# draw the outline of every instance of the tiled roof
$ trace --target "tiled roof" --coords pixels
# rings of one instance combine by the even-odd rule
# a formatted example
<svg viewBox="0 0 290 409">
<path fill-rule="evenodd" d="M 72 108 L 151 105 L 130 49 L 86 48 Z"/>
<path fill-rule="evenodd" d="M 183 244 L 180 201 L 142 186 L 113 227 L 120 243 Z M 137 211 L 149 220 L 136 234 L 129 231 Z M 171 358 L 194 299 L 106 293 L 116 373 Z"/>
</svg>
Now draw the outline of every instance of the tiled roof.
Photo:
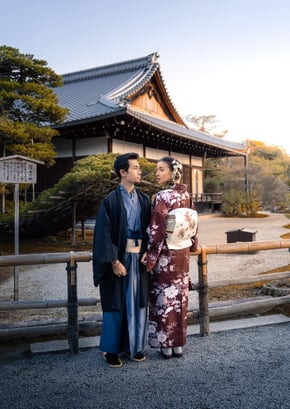
<svg viewBox="0 0 290 409">
<path fill-rule="evenodd" d="M 63 86 L 55 89 L 60 105 L 70 109 L 70 114 L 65 123 L 69 123 L 116 113 L 121 110 L 122 112 L 126 103 L 126 99 L 129 95 L 138 91 L 150 80 L 159 66 L 157 62 L 157 54 L 153 53 L 146 57 L 114 64 L 66 74 L 62 76 L 63 82 Z"/>
<path fill-rule="evenodd" d="M 63 81 L 63 86 L 54 89 L 61 105 L 69 109 L 70 113 L 64 124 L 65 125 L 72 125 L 105 118 L 122 114 L 127 114 L 137 118 L 147 124 L 152 125 L 157 128 L 188 139 L 204 144 L 227 150 L 245 150 L 246 146 L 242 144 L 226 141 L 220 138 L 208 135 L 188 128 L 186 124 L 180 117 L 172 103 L 166 89 L 159 66 L 157 52 L 144 57 L 76 72 L 64 74 L 62 77 Z M 128 97 L 142 89 L 151 79 L 156 72 L 164 88 L 164 93 L 171 110 L 176 113 L 176 116 L 184 126 L 172 121 L 158 118 L 132 108 Z"/>
</svg>

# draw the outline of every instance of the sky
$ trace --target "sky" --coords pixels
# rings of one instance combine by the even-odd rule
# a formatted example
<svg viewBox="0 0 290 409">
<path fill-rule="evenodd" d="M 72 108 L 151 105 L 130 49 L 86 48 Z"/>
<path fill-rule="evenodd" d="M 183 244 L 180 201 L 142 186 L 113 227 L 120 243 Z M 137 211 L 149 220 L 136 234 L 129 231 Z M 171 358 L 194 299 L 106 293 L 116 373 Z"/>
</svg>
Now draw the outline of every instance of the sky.
<svg viewBox="0 0 290 409">
<path fill-rule="evenodd" d="M 261 141 L 268 145 L 280 146 L 290 155 L 289 115 L 290 73 L 290 0 L 94 0 L 0 0 L 0 44 L 17 48 L 22 53 L 33 54 L 35 58 L 42 59 L 57 73 L 61 74 L 142 57 L 157 51 L 163 79 L 172 102 L 180 116 L 214 115 L 218 125 L 217 132 L 228 130 L 225 140 L 237 142 L 249 140 Z"/>
</svg>

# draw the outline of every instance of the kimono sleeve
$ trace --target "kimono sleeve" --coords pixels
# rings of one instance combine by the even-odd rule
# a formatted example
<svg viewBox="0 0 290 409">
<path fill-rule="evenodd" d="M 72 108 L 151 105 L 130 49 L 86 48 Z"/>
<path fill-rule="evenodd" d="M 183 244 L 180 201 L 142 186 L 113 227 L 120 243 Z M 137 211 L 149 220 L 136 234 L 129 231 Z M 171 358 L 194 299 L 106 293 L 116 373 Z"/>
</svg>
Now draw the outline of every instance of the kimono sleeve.
<svg viewBox="0 0 290 409">
<path fill-rule="evenodd" d="M 168 206 L 162 198 L 157 195 L 153 206 L 152 215 L 148 230 L 149 230 L 149 241 L 147 255 L 147 264 L 146 266 L 148 272 L 153 268 L 157 261 L 161 251 L 163 245 L 166 238 L 166 227 L 168 215 Z"/>
<path fill-rule="evenodd" d="M 93 261 L 94 281 L 96 286 L 100 281 L 102 276 L 107 269 L 106 263 L 110 263 L 114 260 L 118 258 L 118 247 L 113 243 L 112 238 L 112 228 L 109 216 L 104 203 L 102 203 L 99 208 L 98 214 L 96 218 L 95 231 L 94 229 L 93 252 Z"/>
</svg>

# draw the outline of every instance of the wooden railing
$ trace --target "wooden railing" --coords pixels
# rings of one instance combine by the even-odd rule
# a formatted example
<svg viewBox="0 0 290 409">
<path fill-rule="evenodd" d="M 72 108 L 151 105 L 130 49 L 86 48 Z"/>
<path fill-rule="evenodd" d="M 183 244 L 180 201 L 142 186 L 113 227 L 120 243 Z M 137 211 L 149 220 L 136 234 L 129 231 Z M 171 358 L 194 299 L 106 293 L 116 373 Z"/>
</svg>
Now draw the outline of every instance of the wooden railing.
<svg viewBox="0 0 290 409">
<path fill-rule="evenodd" d="M 210 202 L 217 203 L 221 203 L 223 194 L 221 193 L 202 193 L 198 194 L 192 194 L 193 201 L 197 203 L 200 202 L 207 202 L 212 203 Z"/>
<path fill-rule="evenodd" d="M 66 263 L 67 279 L 67 301 L 27 301 L 23 302 L 19 301 L 7 302 L 0 302 L 0 310 L 34 309 L 41 308 L 46 308 L 67 307 L 68 316 L 67 329 L 67 333 L 70 349 L 72 352 L 77 353 L 79 346 L 78 306 L 87 305 L 96 305 L 98 301 L 96 298 L 92 298 L 79 300 L 77 296 L 77 262 L 87 262 L 91 260 L 92 256 L 90 252 L 69 252 L 67 253 L 54 253 L 32 254 L 5 256 L 0 256 L 0 267 L 12 266 L 49 264 Z"/>
<path fill-rule="evenodd" d="M 254 242 L 243 242 L 206 246 L 200 246 L 196 252 L 192 254 L 198 254 L 198 271 L 199 281 L 198 285 L 199 297 L 199 311 L 200 333 L 203 337 L 204 336 L 209 334 L 209 314 L 208 291 L 208 280 L 207 257 L 208 254 L 224 254 L 257 252 L 262 250 L 289 249 L 290 247 L 290 239 L 283 240 L 278 240 Z M 235 284 L 245 284 L 254 281 L 252 277 L 235 278 Z M 219 286 L 220 287 L 229 285 L 229 282 L 220 282 L 216 283 L 211 283 L 211 286 L 215 287 Z M 285 296 L 283 302 L 286 303 L 290 303 L 290 297 Z M 290 277 L 290 272 L 280 275 L 280 277 Z M 264 277 L 264 281 L 270 280 L 274 277 Z M 256 277 L 256 282 L 259 282 L 260 277 Z"/>
<path fill-rule="evenodd" d="M 0 256 L 0 267 L 12 266 L 66 263 L 68 296 L 66 301 L 26 301 L 0 302 L 0 311 L 8 310 L 65 307 L 66 305 L 68 314 L 67 332 L 70 349 L 74 354 L 78 352 L 79 333 L 78 314 L 78 306 L 83 305 L 96 305 L 100 300 L 96 298 L 92 298 L 80 300 L 77 296 L 77 262 L 90 262 L 93 255 L 89 252 L 69 252 L 67 253 L 54 253 L 32 254 L 4 256 Z M 206 246 L 200 246 L 195 253 L 191 253 L 191 256 L 197 256 L 198 270 L 198 281 L 196 288 L 199 294 L 199 309 L 198 316 L 200 327 L 200 336 L 207 336 L 209 333 L 209 320 L 210 316 L 208 298 L 208 291 L 209 287 L 208 282 L 207 255 L 212 254 L 225 254 L 257 252 L 263 250 L 290 249 L 290 239 L 278 240 L 254 242 L 244 242 Z M 262 277 L 254 276 L 249 277 L 236 278 L 231 281 L 230 284 L 244 284 L 252 282 L 259 282 Z M 225 281 L 212 282 L 210 287 L 221 287 L 229 284 L 229 280 Z M 272 280 L 278 276 L 271 274 L 264 278 L 265 282 Z M 290 272 L 279 273 L 279 278 L 285 277 L 290 277 Z M 283 303 L 290 303 L 290 296 L 283 296 Z"/>
</svg>

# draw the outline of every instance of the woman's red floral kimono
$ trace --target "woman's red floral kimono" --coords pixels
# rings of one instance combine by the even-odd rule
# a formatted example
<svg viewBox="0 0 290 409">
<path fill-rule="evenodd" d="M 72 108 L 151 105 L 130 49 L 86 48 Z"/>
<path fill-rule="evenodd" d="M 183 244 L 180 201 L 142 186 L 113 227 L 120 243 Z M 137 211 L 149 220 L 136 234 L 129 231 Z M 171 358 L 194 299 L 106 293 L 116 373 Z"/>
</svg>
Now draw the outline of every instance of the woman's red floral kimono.
<svg viewBox="0 0 290 409">
<path fill-rule="evenodd" d="M 182 346 L 186 344 L 187 318 L 189 279 L 189 270 L 190 250 L 195 250 L 197 246 L 197 236 L 192 237 L 192 247 L 178 250 L 170 250 L 167 245 L 166 240 L 166 229 L 168 214 L 171 210 L 181 207 L 191 208 L 191 199 L 185 184 L 176 184 L 171 188 L 158 192 L 153 203 L 151 221 L 148 229 L 150 237 L 147 254 L 147 270 L 151 271 L 150 278 L 149 305 L 149 345 L 153 348 L 164 348 Z"/>
</svg>

